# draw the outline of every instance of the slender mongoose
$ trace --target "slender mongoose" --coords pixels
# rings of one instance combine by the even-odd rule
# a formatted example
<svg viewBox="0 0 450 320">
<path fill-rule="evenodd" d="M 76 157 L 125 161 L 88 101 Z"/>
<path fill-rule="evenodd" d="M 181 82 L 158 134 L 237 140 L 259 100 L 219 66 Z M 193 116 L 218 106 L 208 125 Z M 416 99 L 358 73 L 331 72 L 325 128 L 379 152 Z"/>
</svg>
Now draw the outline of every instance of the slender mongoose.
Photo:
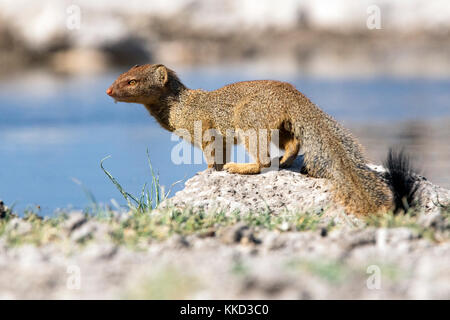
<svg viewBox="0 0 450 320">
<path fill-rule="evenodd" d="M 268 80 L 237 82 L 213 91 L 193 90 L 184 86 L 174 71 L 160 64 L 135 66 L 118 77 L 105 92 L 117 101 L 142 104 L 164 129 L 171 131 L 182 129 L 194 136 L 195 122 L 200 120 L 202 133 L 212 128 L 219 133 L 225 141 L 228 137 L 227 130 L 254 131 L 257 137 L 256 149 L 250 146 L 250 139 L 244 139 L 244 145 L 254 159 L 255 163 L 239 163 L 227 162 L 227 151 L 224 144 L 220 161 L 217 161 L 217 155 L 207 155 L 208 167 L 239 174 L 259 174 L 262 169 L 270 166 L 270 143 L 273 136 L 268 134 L 261 139 L 260 132 L 278 130 L 278 147 L 285 151 L 280 163 L 281 167 L 289 167 L 302 147 L 304 154 L 304 166 L 309 176 L 330 179 L 332 183 L 334 200 L 344 206 L 347 212 L 362 215 L 400 209 L 405 209 L 405 200 L 410 201 L 415 190 L 414 181 L 408 159 L 403 153 L 390 152 L 386 162 L 387 172 L 386 178 L 369 168 L 361 147 L 351 134 L 289 83 Z M 205 151 L 213 140 L 202 141 L 197 145 Z M 260 154 L 265 142 L 267 153 L 263 158 Z M 239 142 L 233 137 L 233 143 Z"/>
</svg>

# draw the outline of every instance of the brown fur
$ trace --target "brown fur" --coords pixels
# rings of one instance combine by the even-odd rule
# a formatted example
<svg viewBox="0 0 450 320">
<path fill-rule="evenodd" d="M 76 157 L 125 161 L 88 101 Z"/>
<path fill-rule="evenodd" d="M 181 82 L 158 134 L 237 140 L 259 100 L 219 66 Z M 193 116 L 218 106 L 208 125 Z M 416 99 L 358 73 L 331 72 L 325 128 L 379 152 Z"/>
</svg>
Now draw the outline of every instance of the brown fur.
<svg viewBox="0 0 450 320">
<path fill-rule="evenodd" d="M 393 206 L 393 196 L 388 184 L 375 172 L 366 166 L 367 162 L 360 146 L 351 135 L 334 120 L 288 83 L 267 80 L 239 82 L 228 85 L 214 91 L 192 90 L 185 87 L 173 71 L 162 65 L 145 65 L 134 67 L 120 76 L 108 90 L 108 94 L 118 101 L 142 103 L 163 128 L 172 131 L 185 128 L 193 137 L 195 121 L 202 120 L 202 130 L 214 129 L 225 137 L 226 129 L 254 129 L 279 130 L 279 147 L 286 151 L 280 162 L 281 167 L 289 167 L 296 157 L 301 147 L 304 152 L 305 168 L 310 176 L 330 179 L 333 183 L 335 200 L 344 205 L 348 212 L 359 214 L 367 214 L 390 210 Z M 224 146 L 223 161 L 214 161 L 214 155 L 205 155 L 208 160 L 208 167 L 220 170 L 224 169 L 232 173 L 247 174 L 258 174 L 262 168 L 270 166 L 270 162 L 259 157 L 259 144 L 255 150 L 249 150 L 249 144 L 247 139 L 244 144 L 254 159 L 255 163 L 227 163 L 228 152 Z M 199 147 L 206 151 L 209 143 L 202 143 Z"/>
</svg>

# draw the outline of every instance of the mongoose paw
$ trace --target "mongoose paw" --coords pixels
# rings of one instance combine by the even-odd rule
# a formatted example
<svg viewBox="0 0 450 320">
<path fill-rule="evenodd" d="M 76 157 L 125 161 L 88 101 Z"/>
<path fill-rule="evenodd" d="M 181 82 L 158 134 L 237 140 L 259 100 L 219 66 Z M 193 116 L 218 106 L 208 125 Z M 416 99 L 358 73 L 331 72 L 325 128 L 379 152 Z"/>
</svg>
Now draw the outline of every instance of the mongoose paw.
<svg viewBox="0 0 450 320">
<path fill-rule="evenodd" d="M 230 173 L 234 173 L 233 170 L 233 165 L 236 163 L 230 163 L 232 162 L 224 164 L 223 169 L 223 170 L 228 172 Z"/>
<path fill-rule="evenodd" d="M 279 157 L 279 168 L 282 169 L 286 169 L 292 167 L 293 164 L 296 158 L 297 157 L 291 157 L 285 158 L 284 156 L 280 156 L 282 157 Z"/>
<path fill-rule="evenodd" d="M 230 173 L 243 174 L 256 174 L 260 173 L 260 166 L 256 163 L 237 163 L 229 162 L 231 163 L 226 163 L 223 167 L 223 169 Z"/>
<path fill-rule="evenodd" d="M 216 171 L 215 168 L 211 167 L 209 167 L 204 170 L 200 172 L 204 173 L 211 173 Z"/>
<path fill-rule="evenodd" d="M 207 170 L 206 168 L 205 172 L 214 171 L 222 171 L 224 166 L 223 164 L 210 164 L 212 165 L 208 165 Z"/>
<path fill-rule="evenodd" d="M 291 167 L 292 163 L 282 162 L 280 161 L 279 164 L 279 168 L 282 169 L 286 169 Z M 281 160 L 281 158 L 279 159 Z"/>
</svg>

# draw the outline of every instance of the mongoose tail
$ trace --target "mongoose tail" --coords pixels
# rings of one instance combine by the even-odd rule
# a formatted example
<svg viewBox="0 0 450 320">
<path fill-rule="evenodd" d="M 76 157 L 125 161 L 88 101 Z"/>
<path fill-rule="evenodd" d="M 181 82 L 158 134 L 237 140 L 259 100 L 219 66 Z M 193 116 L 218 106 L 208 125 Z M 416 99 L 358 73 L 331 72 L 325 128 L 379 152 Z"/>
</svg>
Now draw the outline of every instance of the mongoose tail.
<svg viewBox="0 0 450 320">
<path fill-rule="evenodd" d="M 388 172 L 388 180 L 394 196 L 394 201 L 395 205 L 394 212 L 402 211 L 407 212 L 414 204 L 414 197 L 418 189 L 418 185 L 414 179 L 415 171 L 412 166 L 409 157 L 405 154 L 403 149 L 396 151 L 390 148 L 384 165 Z"/>
<path fill-rule="evenodd" d="M 314 105 L 309 106 L 315 110 L 310 114 L 321 115 L 305 121 L 299 120 L 294 126 L 293 134 L 301 143 L 304 153 L 304 162 L 307 173 L 314 177 L 327 178 L 331 180 L 333 187 L 333 195 L 334 201 L 343 205 L 348 212 L 360 215 L 366 215 L 379 212 L 386 212 L 393 209 L 393 194 L 387 181 L 378 173 L 366 166 L 368 162 L 364 155 L 362 148 L 349 132 L 338 124 L 333 118 L 326 114 Z"/>
<path fill-rule="evenodd" d="M 387 171 L 386 177 L 367 166 L 368 162 L 364 155 L 362 148 L 349 132 L 338 124 L 334 119 L 317 108 L 316 112 L 322 113 L 321 117 L 315 119 L 315 124 L 312 126 L 300 121 L 293 125 L 293 136 L 301 142 L 304 153 L 304 163 L 306 171 L 310 176 L 330 179 L 333 186 L 333 197 L 335 201 L 343 205 L 348 212 L 360 215 L 366 215 L 375 213 L 392 211 L 396 213 L 402 210 L 406 212 L 414 205 L 413 200 L 418 188 L 414 178 L 415 172 L 411 165 L 410 160 L 403 150 L 397 151 L 390 149 L 384 165 Z"/>
</svg>

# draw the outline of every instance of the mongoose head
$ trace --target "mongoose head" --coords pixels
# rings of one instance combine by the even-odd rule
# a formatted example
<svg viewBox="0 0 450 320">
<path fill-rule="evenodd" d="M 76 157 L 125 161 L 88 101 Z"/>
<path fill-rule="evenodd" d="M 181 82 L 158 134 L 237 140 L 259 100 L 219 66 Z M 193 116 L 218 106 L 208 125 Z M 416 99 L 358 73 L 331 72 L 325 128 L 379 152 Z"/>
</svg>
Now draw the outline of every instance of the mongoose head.
<svg viewBox="0 0 450 320">
<path fill-rule="evenodd" d="M 120 75 L 106 91 L 106 93 L 117 101 L 123 102 L 147 104 L 152 104 L 158 101 L 160 97 L 166 93 L 168 89 L 169 79 L 172 74 L 176 77 L 173 71 L 160 64 L 148 64 L 144 65 L 137 65 L 133 67 L 128 71 Z"/>
</svg>

